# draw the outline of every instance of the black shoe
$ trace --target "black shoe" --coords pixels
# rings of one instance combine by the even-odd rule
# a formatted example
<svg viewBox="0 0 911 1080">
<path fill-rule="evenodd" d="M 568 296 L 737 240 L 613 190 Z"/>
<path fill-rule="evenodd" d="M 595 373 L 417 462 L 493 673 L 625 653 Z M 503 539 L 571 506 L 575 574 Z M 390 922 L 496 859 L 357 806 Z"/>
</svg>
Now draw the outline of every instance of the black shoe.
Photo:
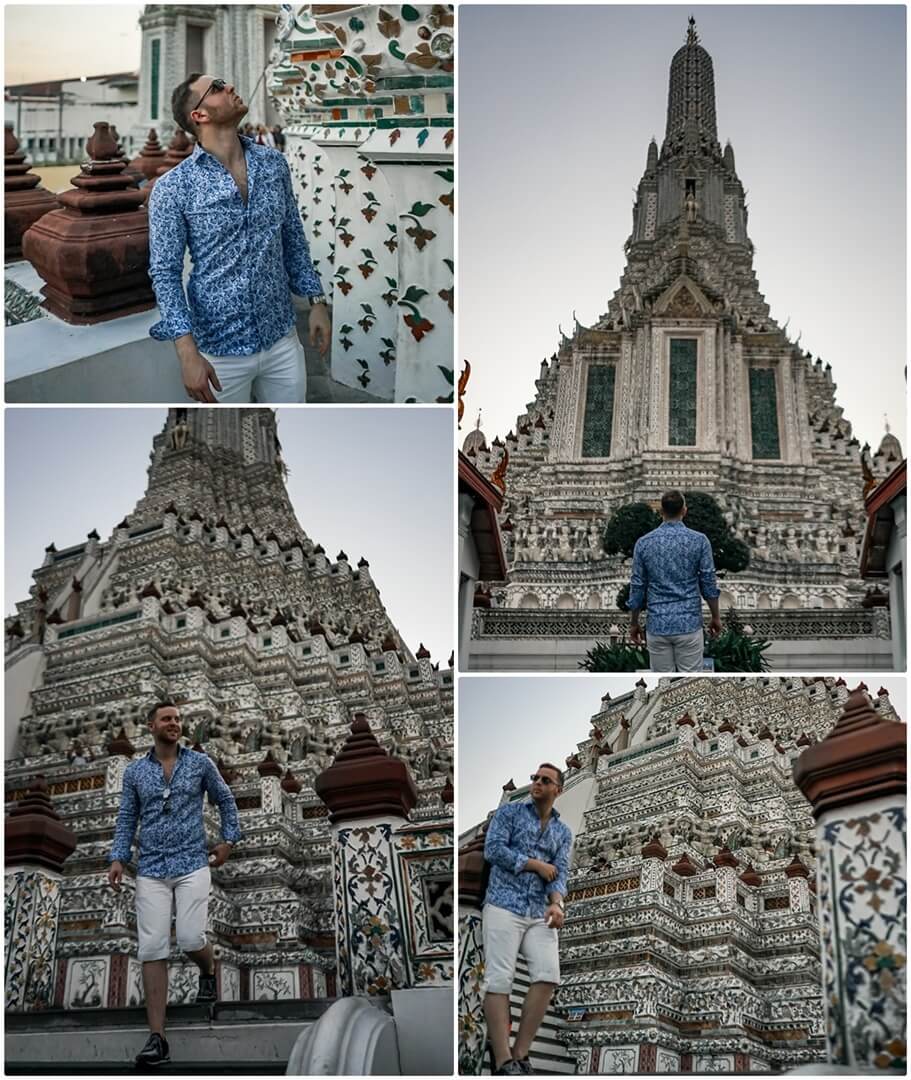
<svg viewBox="0 0 911 1080">
<path fill-rule="evenodd" d="M 493 1070 L 492 1075 L 511 1076 L 522 1076 L 524 1073 L 519 1063 L 511 1057 L 498 1068 Z"/>
<path fill-rule="evenodd" d="M 523 1058 L 519 1059 L 515 1059 L 523 1075 L 535 1075 L 534 1070 L 527 1055 Z"/>
<path fill-rule="evenodd" d="M 159 1033 L 152 1033 L 143 1048 L 135 1059 L 136 1068 L 154 1068 L 170 1063 L 169 1049 L 168 1042 Z"/>
<path fill-rule="evenodd" d="M 210 975 L 205 975 L 201 973 L 199 977 L 199 981 L 198 990 L 195 1001 L 198 1004 L 204 1004 L 215 1003 L 217 1000 L 216 977 L 214 974 Z"/>
</svg>

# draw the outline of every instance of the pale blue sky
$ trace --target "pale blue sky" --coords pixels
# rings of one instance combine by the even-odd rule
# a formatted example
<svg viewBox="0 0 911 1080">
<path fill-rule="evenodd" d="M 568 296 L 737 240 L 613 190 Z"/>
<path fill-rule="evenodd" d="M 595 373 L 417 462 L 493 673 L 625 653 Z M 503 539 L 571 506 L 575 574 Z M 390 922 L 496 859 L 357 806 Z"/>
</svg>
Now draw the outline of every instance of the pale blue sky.
<svg viewBox="0 0 911 1080">
<path fill-rule="evenodd" d="M 353 562 L 365 556 L 389 615 L 414 652 L 422 641 L 444 668 L 453 647 L 453 556 L 452 419 L 451 409 L 366 407 L 277 409 L 279 433 L 289 471 L 288 491 L 302 528 L 333 557 L 343 548 Z M 52 541 L 60 548 L 82 542 L 93 527 L 107 540 L 114 525 L 130 512 L 145 491 L 152 439 L 163 427 L 166 411 L 160 408 L 66 409 L 6 408 L 6 613 L 27 596 L 33 569 L 42 563 L 45 547 Z"/>
<path fill-rule="evenodd" d="M 528 781 L 529 774 L 542 762 L 551 761 L 560 768 L 579 743 L 588 738 L 591 718 L 599 709 L 601 696 L 608 690 L 614 698 L 633 690 L 639 675 L 595 676 L 585 673 L 573 676 L 484 676 L 462 677 L 458 680 L 459 725 L 458 729 L 457 786 L 458 829 L 459 833 L 481 821 L 499 804 L 503 786 L 511 777 L 518 788 Z M 863 679 L 874 693 L 881 684 L 887 688 L 899 717 L 906 719 L 906 683 L 903 677 L 875 673 L 867 675 L 844 675 L 851 689 Z M 657 685 L 658 676 L 643 675 L 649 691 Z"/>
<path fill-rule="evenodd" d="M 893 430 L 905 444 L 906 236 L 905 191 L 905 9 L 901 6 L 461 6 L 459 47 L 460 357 L 471 361 L 463 436 L 483 406 L 483 427 L 489 438 L 507 433 L 532 397 L 540 361 L 558 346 L 558 324 L 571 330 L 573 309 L 587 326 L 603 313 L 624 269 L 623 243 L 630 234 L 635 188 L 643 172 L 649 138 L 664 136 L 670 59 L 684 41 L 689 13 L 694 13 L 701 42 L 713 58 L 719 140 L 733 142 L 738 173 L 748 193 L 750 235 L 756 247 L 754 269 L 773 315 L 807 349 L 832 364 L 840 402 L 860 439 L 878 445 L 886 411 Z"/>
</svg>

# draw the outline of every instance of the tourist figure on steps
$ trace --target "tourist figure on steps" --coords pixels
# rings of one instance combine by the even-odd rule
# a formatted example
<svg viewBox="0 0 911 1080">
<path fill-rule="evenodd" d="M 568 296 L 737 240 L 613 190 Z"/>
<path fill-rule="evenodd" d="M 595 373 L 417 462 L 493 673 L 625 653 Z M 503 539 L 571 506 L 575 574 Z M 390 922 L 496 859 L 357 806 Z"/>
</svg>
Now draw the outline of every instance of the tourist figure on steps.
<svg viewBox="0 0 911 1080">
<path fill-rule="evenodd" d="M 492 1075 L 533 1074 L 528 1054 L 559 980 L 558 930 L 562 927 L 572 835 L 553 805 L 563 786 L 563 771 L 545 762 L 531 777 L 530 800 L 502 805 L 493 816 L 486 835 L 485 858 L 492 865 L 483 908 L 483 939 L 485 955 L 484 1008 L 492 1059 Z M 510 1015 L 509 997 L 513 986 L 517 959 L 520 952 L 528 964 L 530 987 L 523 1005 L 519 1029 L 513 1047 L 509 1047 Z"/>
<path fill-rule="evenodd" d="M 195 401 L 270 404 L 305 401 L 306 390 L 305 354 L 297 333 L 291 293 L 310 298 L 309 341 L 325 355 L 330 343 L 330 320 L 320 279 L 314 268 L 293 192 L 289 168 L 281 152 L 238 132 L 238 124 L 248 109 L 229 81 L 193 73 L 172 94 L 172 111 L 177 125 L 198 138 L 192 154 L 158 179 L 149 198 L 150 274 L 162 319 L 149 330 L 157 340 L 173 340 L 180 360 L 184 387 Z M 183 284 L 184 257 L 188 247 L 193 265 L 185 296 Z"/>
<path fill-rule="evenodd" d="M 135 1060 L 138 1067 L 156 1067 L 170 1061 L 165 1027 L 172 906 L 176 906 L 176 943 L 200 968 L 197 1003 L 213 1003 L 216 999 L 213 947 L 205 938 L 211 880 L 210 867 L 221 866 L 229 858 L 232 847 L 241 837 L 237 807 L 233 795 L 209 756 L 180 746 L 182 730 L 178 709 L 171 701 L 156 702 L 147 717 L 154 744 L 145 756 L 131 763 L 124 772 L 121 803 L 110 857 L 109 884 L 120 891 L 125 863 L 130 860 L 134 836 L 139 825 L 139 856 L 135 890 L 138 955 L 142 968 L 150 1037 Z M 209 854 L 203 821 L 203 800 L 206 792 L 220 813 L 223 839 Z"/>
<path fill-rule="evenodd" d="M 707 536 L 686 527 L 683 520 L 687 512 L 685 498 L 679 490 L 665 492 L 661 500 L 662 525 L 637 540 L 634 548 L 628 607 L 632 610 L 630 636 L 634 644 L 642 644 L 643 635 L 639 620 L 643 607 L 648 611 L 646 634 L 651 670 L 655 672 L 697 672 L 703 669 L 703 628 L 702 597 L 707 602 L 712 615 L 708 634 L 714 638 L 721 630 L 717 584 L 711 546 Z"/>
</svg>

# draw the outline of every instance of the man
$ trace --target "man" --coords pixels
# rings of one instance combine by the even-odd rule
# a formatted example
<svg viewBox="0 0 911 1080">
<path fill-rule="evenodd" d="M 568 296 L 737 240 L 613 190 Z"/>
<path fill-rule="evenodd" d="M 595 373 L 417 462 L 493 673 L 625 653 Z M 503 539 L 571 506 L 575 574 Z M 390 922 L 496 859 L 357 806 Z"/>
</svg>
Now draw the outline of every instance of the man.
<svg viewBox="0 0 911 1080">
<path fill-rule="evenodd" d="M 521 1075 L 533 1073 L 527 1056 L 559 980 L 558 930 L 562 927 L 572 835 L 553 805 L 563 786 L 563 771 L 546 762 L 531 777 L 530 800 L 502 805 L 493 816 L 486 835 L 485 857 L 492 866 L 483 909 L 483 937 L 485 954 L 484 1009 L 493 1058 L 492 1075 Z M 510 1016 L 509 1001 L 519 952 L 527 962 L 531 984 L 523 1006 L 519 1029 L 511 1051 L 509 1045 Z"/>
<path fill-rule="evenodd" d="M 297 335 L 291 291 L 311 300 L 309 341 L 326 354 L 331 336 L 327 302 L 313 264 L 292 190 L 289 167 L 280 152 L 238 132 L 237 125 L 248 110 L 230 82 L 193 73 L 172 93 L 172 111 L 178 127 L 198 137 L 193 153 L 156 181 L 149 200 L 150 274 L 162 318 L 149 331 L 158 340 L 174 340 L 189 397 L 202 403 L 283 403 L 305 401 L 306 370 L 303 349 Z M 193 265 L 185 297 L 182 281 L 185 251 L 188 246 Z"/>
<path fill-rule="evenodd" d="M 714 638 L 721 630 L 717 585 L 710 541 L 704 534 L 689 529 L 682 523 L 687 511 L 685 498 L 679 490 L 665 492 L 661 500 L 662 525 L 635 542 L 628 606 L 631 610 L 630 636 L 634 644 L 641 644 L 643 636 L 639 621 L 641 610 L 645 607 L 648 611 L 646 637 L 651 670 L 655 672 L 700 672 L 703 666 L 703 620 L 701 597 L 707 601 L 712 616 L 708 634 Z"/>
<path fill-rule="evenodd" d="M 176 905 L 176 943 L 200 968 L 197 1004 L 216 1001 L 213 947 L 205 938 L 212 867 L 223 866 L 241 836 L 236 801 L 209 756 L 180 746 L 182 730 L 178 709 L 171 701 L 156 702 L 147 715 L 154 742 L 147 755 L 131 763 L 124 772 L 122 799 L 110 857 L 109 884 L 119 892 L 125 864 L 130 860 L 136 826 L 140 825 L 138 865 L 135 894 L 139 960 L 142 965 L 150 1037 L 135 1060 L 138 1067 L 154 1067 L 169 1063 L 169 1046 L 164 1036 L 172 905 Z M 205 793 L 219 809 L 223 839 L 209 855 L 203 820 L 203 800 Z"/>
</svg>

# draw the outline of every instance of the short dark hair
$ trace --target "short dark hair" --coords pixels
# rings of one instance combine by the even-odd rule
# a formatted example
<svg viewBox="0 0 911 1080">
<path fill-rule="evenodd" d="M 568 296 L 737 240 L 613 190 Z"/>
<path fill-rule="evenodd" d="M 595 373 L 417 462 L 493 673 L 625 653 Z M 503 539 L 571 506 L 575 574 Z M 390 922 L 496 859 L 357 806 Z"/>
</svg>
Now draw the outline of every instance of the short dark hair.
<svg viewBox="0 0 911 1080">
<path fill-rule="evenodd" d="M 190 100 L 192 96 L 191 85 L 202 76 L 202 73 L 191 73 L 183 82 L 179 84 L 173 92 L 171 102 L 172 113 L 177 126 L 186 132 L 196 134 L 197 130 L 196 126 L 190 117 Z"/>
<path fill-rule="evenodd" d="M 538 766 L 538 770 L 545 768 L 550 769 L 556 773 L 559 786 L 562 788 L 564 784 L 564 776 L 563 771 L 551 763 L 547 762 L 543 762 Z"/>
<path fill-rule="evenodd" d="M 679 515 L 685 504 L 685 498 L 681 491 L 674 489 L 664 493 L 661 498 L 661 508 L 668 516 L 675 516 Z"/>
<path fill-rule="evenodd" d="M 160 709 L 167 707 L 171 707 L 178 708 L 177 704 L 173 701 L 169 700 L 159 700 L 148 710 L 146 719 L 147 723 L 151 723 Z"/>
</svg>

